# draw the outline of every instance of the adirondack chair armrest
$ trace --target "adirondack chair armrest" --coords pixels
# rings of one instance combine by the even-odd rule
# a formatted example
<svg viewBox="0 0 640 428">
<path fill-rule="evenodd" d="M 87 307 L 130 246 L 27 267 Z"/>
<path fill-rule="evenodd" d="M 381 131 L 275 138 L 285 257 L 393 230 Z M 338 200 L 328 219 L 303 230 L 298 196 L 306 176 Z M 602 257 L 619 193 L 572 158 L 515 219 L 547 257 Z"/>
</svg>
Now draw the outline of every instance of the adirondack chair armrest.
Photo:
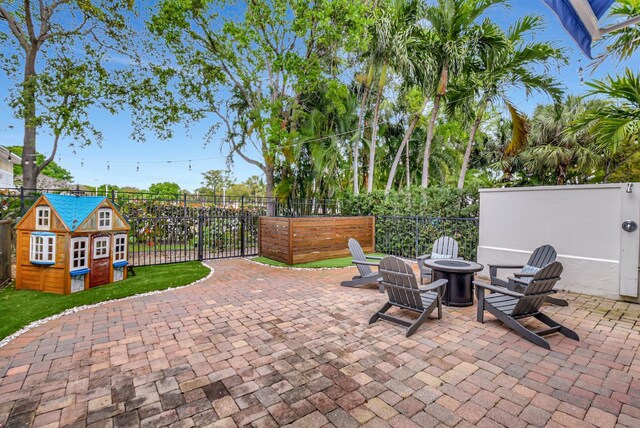
<svg viewBox="0 0 640 428">
<path fill-rule="evenodd" d="M 420 292 L 436 291 L 442 287 L 446 286 L 448 282 L 448 280 L 444 279 L 440 279 L 424 287 L 419 287 Z"/>
<path fill-rule="evenodd" d="M 531 278 L 536 274 L 534 273 L 514 273 L 514 277 L 519 278 Z"/>
<path fill-rule="evenodd" d="M 364 261 L 353 260 L 352 263 L 358 265 L 365 265 L 379 267 L 379 263 L 376 262 Z"/>
<path fill-rule="evenodd" d="M 364 256 L 368 259 L 377 260 L 381 260 L 385 257 L 375 256 Z"/>
<path fill-rule="evenodd" d="M 431 256 L 430 254 L 424 254 L 426 255 L 422 255 L 416 258 L 418 262 L 423 262 L 423 261 L 428 259 L 432 257 Z"/>
<path fill-rule="evenodd" d="M 520 278 L 514 277 L 508 277 L 509 282 L 511 282 L 516 283 L 516 284 L 525 286 L 529 285 L 529 281 Z M 533 276 L 532 274 L 531 276 Z"/>
<path fill-rule="evenodd" d="M 525 266 L 523 265 L 494 265 L 488 264 L 489 269 L 490 273 L 490 277 L 497 277 L 497 273 L 498 269 L 521 269 Z"/>
<path fill-rule="evenodd" d="M 505 295 L 519 298 L 524 296 L 524 294 L 509 290 L 502 287 L 496 286 L 482 282 L 478 281 L 473 281 L 474 285 L 479 289 L 488 290 Z"/>
<path fill-rule="evenodd" d="M 488 266 L 498 268 L 514 269 L 518 268 L 522 268 L 525 266 L 523 265 L 493 265 L 489 264 Z"/>
</svg>

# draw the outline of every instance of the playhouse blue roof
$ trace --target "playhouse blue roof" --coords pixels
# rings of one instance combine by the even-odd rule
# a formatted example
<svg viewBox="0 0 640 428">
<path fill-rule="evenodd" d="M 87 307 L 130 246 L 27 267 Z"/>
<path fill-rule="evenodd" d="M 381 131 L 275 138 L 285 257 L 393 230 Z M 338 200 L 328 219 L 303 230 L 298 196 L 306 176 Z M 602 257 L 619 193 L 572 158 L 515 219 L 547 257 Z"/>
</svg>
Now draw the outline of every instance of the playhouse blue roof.
<svg viewBox="0 0 640 428">
<path fill-rule="evenodd" d="M 50 194 L 44 194 L 46 198 L 70 231 L 74 231 L 94 210 L 102 204 L 106 197 L 102 196 L 81 196 Z"/>
</svg>

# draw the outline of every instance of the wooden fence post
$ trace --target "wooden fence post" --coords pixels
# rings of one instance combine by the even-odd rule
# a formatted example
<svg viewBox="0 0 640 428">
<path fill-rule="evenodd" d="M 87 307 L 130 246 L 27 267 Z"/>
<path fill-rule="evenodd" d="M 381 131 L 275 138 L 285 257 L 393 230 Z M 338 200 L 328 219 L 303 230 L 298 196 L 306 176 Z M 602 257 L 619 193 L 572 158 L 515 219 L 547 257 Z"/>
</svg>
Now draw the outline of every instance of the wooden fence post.
<svg viewBox="0 0 640 428">
<path fill-rule="evenodd" d="M 11 280 L 11 272 L 12 240 L 12 232 L 13 220 L 0 220 L 0 287 Z"/>
</svg>

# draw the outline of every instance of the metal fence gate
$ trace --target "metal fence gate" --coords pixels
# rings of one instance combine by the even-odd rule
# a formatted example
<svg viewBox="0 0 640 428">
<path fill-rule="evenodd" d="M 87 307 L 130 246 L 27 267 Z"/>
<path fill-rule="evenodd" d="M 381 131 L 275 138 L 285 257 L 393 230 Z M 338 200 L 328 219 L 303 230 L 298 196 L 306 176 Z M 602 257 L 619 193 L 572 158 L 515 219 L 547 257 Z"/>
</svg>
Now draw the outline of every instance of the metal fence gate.
<svg viewBox="0 0 640 428">
<path fill-rule="evenodd" d="M 185 216 L 157 217 L 131 217 L 127 219 L 131 227 L 129 239 L 129 261 L 134 266 L 139 266 L 234 257 L 254 256 L 258 254 L 258 224 L 259 214 L 250 212 L 222 213 L 215 215 L 208 215 L 203 212 L 192 212 Z"/>
</svg>

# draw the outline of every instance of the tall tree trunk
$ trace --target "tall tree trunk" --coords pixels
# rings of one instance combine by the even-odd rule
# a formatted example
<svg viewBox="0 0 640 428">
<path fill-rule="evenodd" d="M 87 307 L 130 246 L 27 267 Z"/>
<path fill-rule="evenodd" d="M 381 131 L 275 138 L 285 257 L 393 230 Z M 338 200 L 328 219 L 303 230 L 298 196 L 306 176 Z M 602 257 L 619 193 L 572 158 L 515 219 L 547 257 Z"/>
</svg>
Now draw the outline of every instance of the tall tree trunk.
<svg viewBox="0 0 640 428">
<path fill-rule="evenodd" d="M 475 136 L 478 129 L 480 125 L 486 109 L 487 103 L 487 99 L 483 98 L 480 105 L 476 118 L 473 124 L 463 160 L 460 172 L 459 180 L 457 185 L 458 189 L 462 189 L 464 186 L 465 179 L 471 155 L 472 147 L 475 140 Z"/>
<path fill-rule="evenodd" d="M 424 189 L 428 187 L 429 173 L 429 163 L 434 130 L 435 128 L 435 124 L 438 113 L 440 103 L 442 95 L 436 94 L 434 101 L 433 108 L 428 128 L 423 159 L 423 165 L 421 185 Z"/>
<path fill-rule="evenodd" d="M 567 171 L 567 167 L 565 164 L 561 163 L 558 165 L 557 172 L 558 175 L 557 180 L 557 185 L 562 185 L 566 184 Z"/>
<path fill-rule="evenodd" d="M 433 109 L 427 133 L 424 152 L 422 177 L 421 184 L 423 188 L 427 188 L 429 179 L 429 165 L 432 141 L 433 141 L 435 125 L 441 99 L 446 94 L 448 82 L 448 70 L 449 72 L 448 62 L 445 60 L 442 68 L 439 82 L 434 101 Z"/>
<path fill-rule="evenodd" d="M 380 106 L 385 83 L 387 67 L 385 63 L 382 68 L 378 89 L 374 111 L 374 115 L 372 127 L 372 136 L 370 145 L 368 171 L 367 188 L 367 192 L 372 192 L 373 188 L 375 161 L 375 154 L 377 139 Z"/>
<path fill-rule="evenodd" d="M 370 85 L 365 82 L 365 84 L 357 125 L 354 142 L 353 143 L 353 189 L 354 195 L 359 195 L 359 174 L 358 170 L 359 162 L 359 148 L 361 140 L 366 107 L 370 90 Z"/>
<path fill-rule="evenodd" d="M 267 205 L 266 216 L 276 216 L 276 209 L 275 211 L 276 203 L 274 196 L 273 198 L 274 188 L 274 169 L 272 165 L 266 162 L 263 170 L 265 174 L 266 182 L 266 191 Z"/>
<path fill-rule="evenodd" d="M 410 165 L 410 155 L 409 144 L 407 141 L 406 148 L 406 173 L 407 185 L 407 189 L 409 189 L 411 184 Z"/>
<path fill-rule="evenodd" d="M 35 94 L 36 88 L 35 75 L 36 51 L 33 46 L 28 52 L 26 57 L 23 84 L 24 104 L 24 133 L 22 158 L 23 176 L 23 187 L 30 192 L 37 188 L 37 183 L 38 169 L 36 163 L 36 105 Z"/>
<path fill-rule="evenodd" d="M 387 183 L 385 189 L 386 192 L 390 191 L 395 177 L 398 165 L 402 155 L 403 150 L 406 144 L 408 146 L 408 143 L 428 103 L 429 99 L 428 97 L 425 97 L 423 104 L 419 112 L 415 115 L 411 121 L 409 126 L 404 136 L 400 146 L 396 154 L 390 171 Z M 407 148 L 407 154 L 408 152 L 408 147 Z"/>
</svg>

